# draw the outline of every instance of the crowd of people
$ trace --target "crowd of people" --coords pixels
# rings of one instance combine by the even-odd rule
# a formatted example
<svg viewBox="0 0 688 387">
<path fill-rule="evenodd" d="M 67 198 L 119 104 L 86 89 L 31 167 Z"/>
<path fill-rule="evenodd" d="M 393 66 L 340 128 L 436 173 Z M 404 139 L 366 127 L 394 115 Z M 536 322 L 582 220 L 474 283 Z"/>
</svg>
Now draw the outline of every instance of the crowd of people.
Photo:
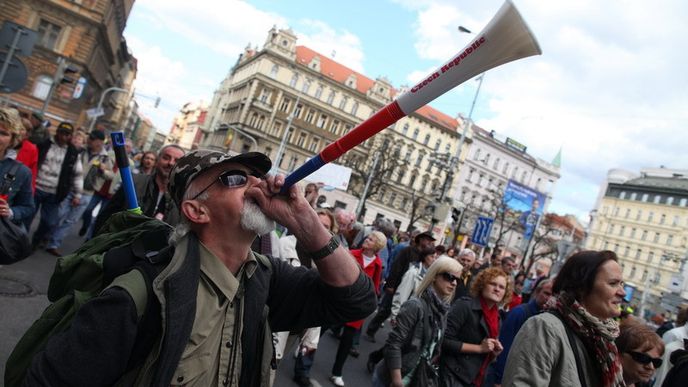
<svg viewBox="0 0 688 387">
<path fill-rule="evenodd" d="M 126 208 L 123 190 L 119 189 L 121 180 L 113 151 L 102 130 L 93 130 L 88 133 L 68 122 L 62 122 L 57 125 L 53 134 L 48 130 L 43 115 L 33 112 L 25 113 L 15 109 L 2 107 L 0 113 L 0 176 L 4 177 L 0 199 L 0 215 L 9 219 L 28 233 L 35 217 L 39 216 L 38 225 L 31 237 L 32 249 L 42 249 L 57 257 L 63 256 L 60 248 L 66 235 L 77 222 L 82 221 L 78 235 L 90 239 L 111 214 Z M 134 180 L 143 213 L 174 225 L 179 221 L 178 211 L 173 202 L 166 193 L 167 178 L 177 159 L 184 155 L 185 150 L 175 145 L 165 146 L 158 152 L 133 152 L 131 141 L 127 138 L 125 147 L 134 173 Z M 11 181 L 6 178 L 10 173 Z"/>
<path fill-rule="evenodd" d="M 621 315 L 625 295 L 621 267 L 612 251 L 581 251 L 568 258 L 556 276 L 550 277 L 548 267 L 539 264 L 526 273 L 519 258 L 497 251 L 481 256 L 470 246 L 439 246 L 431 231 L 402 233 L 386 218 L 364 226 L 346 209 L 331 210 L 315 184 L 308 184 L 303 192 L 292 186 L 286 195 L 278 195 L 284 183 L 284 175 L 267 175 L 273 164 L 267 156 L 254 152 L 233 156 L 203 149 L 190 152 L 171 144 L 157 151 L 133 155 L 135 189 L 143 214 L 174 226 L 169 248 L 159 253 L 169 262 L 151 285 L 150 301 L 159 303 L 161 313 L 153 331 L 142 332 L 139 300 L 122 287 L 110 286 L 81 307 L 67 330 L 54 334 L 32 362 L 26 374 L 26 385 L 191 385 L 270 386 L 281 359 L 289 352 L 296 357 L 292 379 L 301 387 L 311 386 L 310 372 L 315 361 L 332 364 L 330 383 L 345 387 L 348 356 L 360 357 L 359 340 L 380 341 L 377 350 L 364 354 L 373 386 L 652 386 L 687 385 L 688 308 L 683 312 L 681 325 L 659 336 L 640 319 Z M 101 130 L 84 132 L 63 121 L 51 136 L 40 115 L 0 108 L 0 175 L 5 178 L 0 198 L 0 215 L 28 229 L 40 209 L 40 221 L 32 237 L 33 245 L 59 257 L 64 235 L 81 220 L 78 235 L 92 239 L 111 215 L 127 207 L 114 157 Z M 320 338 L 328 330 L 340 339 L 334 359 L 315 358 Z M 131 364 L 132 352 L 144 335 L 154 337 L 140 363 Z M 383 324 L 390 324 L 385 337 L 379 337 Z"/>
</svg>

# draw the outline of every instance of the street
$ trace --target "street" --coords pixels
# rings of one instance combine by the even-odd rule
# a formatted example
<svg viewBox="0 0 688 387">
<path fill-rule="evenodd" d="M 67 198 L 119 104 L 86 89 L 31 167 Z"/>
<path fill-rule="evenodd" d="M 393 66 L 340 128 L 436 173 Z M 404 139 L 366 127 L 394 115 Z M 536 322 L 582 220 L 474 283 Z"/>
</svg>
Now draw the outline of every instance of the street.
<svg viewBox="0 0 688 387">
<path fill-rule="evenodd" d="M 56 258 L 42 250 L 37 250 L 32 256 L 16 264 L 0 267 L 0 326 L 4 327 L 0 331 L 0 373 L 4 375 L 6 361 L 15 345 L 26 330 L 40 315 L 49 304 L 46 296 L 49 280 L 54 268 Z M 349 357 L 344 366 L 344 381 L 351 386 L 370 386 L 371 376 L 366 369 L 367 354 L 378 348 L 387 334 L 387 330 L 383 329 L 377 335 L 378 343 L 372 343 L 361 337 L 359 349 L 361 355 L 357 358 Z M 327 386 L 332 385 L 329 378 L 337 347 L 338 341 L 329 331 L 321 339 L 311 374 L 311 379 L 314 386 Z M 293 348 L 285 356 L 278 369 L 274 385 L 280 387 L 297 386 L 292 380 L 294 361 Z M 76 234 L 81 223 L 77 223 L 66 239 L 60 251 L 64 254 L 72 251 L 79 247 L 84 240 Z"/>
</svg>

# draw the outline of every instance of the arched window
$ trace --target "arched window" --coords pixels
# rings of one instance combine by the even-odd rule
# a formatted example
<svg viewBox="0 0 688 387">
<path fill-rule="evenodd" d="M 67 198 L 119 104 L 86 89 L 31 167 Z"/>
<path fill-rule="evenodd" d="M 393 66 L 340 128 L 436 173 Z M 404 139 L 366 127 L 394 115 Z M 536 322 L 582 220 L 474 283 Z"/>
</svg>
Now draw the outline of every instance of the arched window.
<svg viewBox="0 0 688 387">
<path fill-rule="evenodd" d="M 49 93 L 51 87 L 53 83 L 53 77 L 46 75 L 40 75 L 35 79 L 34 87 L 32 93 L 33 96 L 39 99 L 44 100 L 46 99 Z"/>
</svg>

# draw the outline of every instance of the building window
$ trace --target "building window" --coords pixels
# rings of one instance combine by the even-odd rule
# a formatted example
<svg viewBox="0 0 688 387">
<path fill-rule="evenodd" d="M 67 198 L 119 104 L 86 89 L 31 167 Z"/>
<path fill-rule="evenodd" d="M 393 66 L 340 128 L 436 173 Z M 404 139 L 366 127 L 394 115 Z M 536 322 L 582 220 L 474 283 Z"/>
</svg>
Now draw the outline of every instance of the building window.
<svg viewBox="0 0 688 387">
<path fill-rule="evenodd" d="M 287 136 L 287 142 L 291 143 L 292 142 L 292 138 L 294 133 L 294 128 L 290 128 L 288 133 Z M 280 161 L 280 165 L 281 167 L 281 163 Z"/>
<path fill-rule="evenodd" d="M 424 155 L 421 153 L 419 153 L 418 157 L 417 157 L 415 166 L 419 168 L 422 162 L 423 158 Z"/>
<path fill-rule="evenodd" d="M 61 27 L 45 20 L 41 19 L 39 23 L 38 30 L 38 36 L 37 43 L 42 46 L 50 50 L 54 50 L 61 31 Z"/>
<path fill-rule="evenodd" d="M 647 202 L 649 197 L 650 196 L 646 193 L 644 193 L 643 195 L 642 193 L 641 201 L 643 202 Z"/>
<path fill-rule="evenodd" d="M 660 204 L 661 196 L 659 195 L 655 195 L 653 201 L 654 204 Z"/>
<path fill-rule="evenodd" d="M 631 210 L 630 209 L 626 209 L 624 217 L 627 219 L 630 217 L 630 214 Z"/>
<path fill-rule="evenodd" d="M 642 234 L 641 235 L 641 240 L 644 241 L 647 239 L 648 232 L 647 230 L 643 230 Z"/>
<path fill-rule="evenodd" d="M 393 193 L 390 194 L 389 201 L 389 206 L 394 208 L 394 204 L 396 200 L 397 196 L 397 194 L 393 192 Z"/>
<path fill-rule="evenodd" d="M 285 97 L 286 98 L 283 98 L 280 105 L 279 110 L 285 112 L 287 111 L 290 105 L 291 100 L 290 99 Z"/>
<path fill-rule="evenodd" d="M 626 195 L 626 192 L 625 191 L 621 191 L 619 195 L 619 199 L 625 199 Z"/>
<path fill-rule="evenodd" d="M 620 209 L 619 207 L 615 207 L 613 212 L 613 216 L 616 217 L 618 216 Z"/>
<path fill-rule="evenodd" d="M 302 92 L 305 94 L 308 94 L 311 84 L 311 81 L 309 80 L 308 80 L 303 84 L 302 88 Z"/>
<path fill-rule="evenodd" d="M 407 123 L 405 123 L 402 128 L 402 135 L 406 136 L 408 132 L 409 126 L 409 124 Z"/>
<path fill-rule="evenodd" d="M 626 246 L 624 250 L 624 254 L 623 255 L 627 257 L 629 256 L 630 252 L 630 246 Z"/>
<path fill-rule="evenodd" d="M 506 162 L 503 167 L 502 172 L 503 175 L 507 175 L 508 173 L 509 164 L 510 163 Z"/>
<path fill-rule="evenodd" d="M 414 130 L 412 138 L 413 140 L 417 140 L 419 133 L 419 129 L 417 126 Z"/>
<path fill-rule="evenodd" d="M 338 130 L 339 130 L 340 122 L 337 120 L 333 120 L 330 126 L 330 132 L 337 134 Z"/>
<path fill-rule="evenodd" d="M 624 236 L 625 228 L 626 227 L 622 225 L 620 228 L 619 232 L 619 236 Z"/>
<path fill-rule="evenodd" d="M 527 182 L 528 175 L 527 171 L 524 171 L 522 174 L 521 178 L 521 182 L 525 184 L 526 180 Z"/>
<path fill-rule="evenodd" d="M 318 151 L 319 145 L 319 139 L 314 137 L 309 147 L 309 151 L 314 152 L 314 153 Z"/>
<path fill-rule="evenodd" d="M 306 139 L 306 133 L 302 132 L 302 134 L 301 132 L 297 141 L 296 145 L 300 147 L 303 147 Z"/>
<path fill-rule="evenodd" d="M 652 263 L 652 262 L 654 258 L 654 251 L 653 253 L 652 251 L 648 253 L 647 261 L 648 263 Z"/>
<path fill-rule="evenodd" d="M 45 75 L 39 75 L 36 79 L 32 93 L 33 96 L 41 100 L 45 100 L 50 92 L 50 89 L 53 83 L 53 78 L 49 76 Z"/>
<path fill-rule="evenodd" d="M 487 165 L 489 162 L 490 156 L 492 156 L 488 153 L 482 161 L 484 165 Z"/>
<path fill-rule="evenodd" d="M 299 75 L 295 73 L 292 77 L 290 81 L 290 86 L 294 88 L 295 88 L 299 78 Z"/>
<path fill-rule="evenodd" d="M 642 210 L 639 209 L 636 216 L 636 220 L 640 220 L 642 215 Z"/>
<path fill-rule="evenodd" d="M 319 84 L 314 96 L 316 99 L 320 99 L 322 95 L 324 88 L 325 87 L 321 84 Z"/>
<path fill-rule="evenodd" d="M 446 143 L 448 144 L 445 144 L 445 153 L 449 153 L 451 148 L 451 144 L 450 143 Z"/>
<path fill-rule="evenodd" d="M 406 153 L 404 159 L 405 162 L 409 162 L 410 161 L 413 150 L 410 148 L 409 148 Z"/>
<path fill-rule="evenodd" d="M 636 268 L 634 265 L 631 270 L 630 275 L 629 274 L 630 279 L 633 279 L 635 276 L 636 272 Z"/>
<path fill-rule="evenodd" d="M 263 103 L 268 103 L 268 101 L 271 95 L 272 91 L 268 89 L 264 88 L 261 91 L 259 98 L 259 101 Z"/>
<path fill-rule="evenodd" d="M 676 215 L 673 217 L 672 226 L 678 226 L 680 221 L 678 215 Z"/>
<path fill-rule="evenodd" d="M 518 167 L 514 167 L 514 169 L 512 171 L 511 177 L 512 179 L 516 177 L 518 173 Z"/>
<path fill-rule="evenodd" d="M 328 94 L 327 103 L 328 104 L 332 105 L 335 97 L 336 93 L 335 91 L 331 91 L 329 95 Z"/>
<path fill-rule="evenodd" d="M 633 191 L 630 195 L 630 200 L 636 200 L 637 196 L 638 195 L 634 192 Z"/>
<path fill-rule="evenodd" d="M 339 109 L 344 110 L 347 104 L 348 100 L 348 98 L 347 97 L 343 97 L 340 102 L 339 107 Z"/>
<path fill-rule="evenodd" d="M 256 128 L 260 130 L 263 127 L 265 119 L 265 116 L 261 115 L 262 116 L 259 116 L 256 126 Z"/>
<path fill-rule="evenodd" d="M 305 121 L 309 123 L 312 123 L 315 115 L 315 111 L 311 109 L 309 109 L 307 114 L 306 115 Z"/>
<path fill-rule="evenodd" d="M 272 67 L 270 74 L 272 78 L 276 78 L 279 70 L 279 66 L 276 64 L 275 63 Z"/>
<path fill-rule="evenodd" d="M 679 201 L 679 206 L 683 207 L 687 207 L 686 206 L 688 202 L 688 198 L 681 198 Z"/>
<path fill-rule="evenodd" d="M 303 105 L 302 104 L 298 104 L 295 109 L 294 112 L 294 118 L 300 118 L 301 113 L 303 109 Z"/>
<path fill-rule="evenodd" d="M 660 282 L 661 278 L 660 272 L 658 271 L 656 271 L 654 275 L 653 281 L 656 285 L 657 284 Z"/>
<path fill-rule="evenodd" d="M 256 126 L 257 119 L 258 117 L 257 113 L 253 113 L 250 119 L 249 120 L 249 126 L 254 127 Z"/>
<path fill-rule="evenodd" d="M 437 139 L 435 145 L 434 149 L 437 153 L 438 152 L 441 145 L 441 140 L 439 139 Z"/>
<path fill-rule="evenodd" d="M 500 158 L 496 158 L 494 163 L 493 165 L 493 169 L 498 170 L 499 165 L 500 161 Z"/>
<path fill-rule="evenodd" d="M 669 235 L 667 236 L 667 240 L 666 242 L 667 246 L 671 246 L 673 243 L 673 235 Z"/>
<path fill-rule="evenodd" d="M 644 270 L 641 278 L 641 281 L 645 281 L 647 279 L 648 275 L 648 271 L 646 270 Z"/>
<path fill-rule="evenodd" d="M 654 243 L 658 243 L 660 238 L 660 233 L 655 233 L 653 241 Z"/>
<path fill-rule="evenodd" d="M 674 201 L 674 197 L 667 197 L 666 202 L 667 205 L 672 205 Z"/>
<path fill-rule="evenodd" d="M 654 220 L 653 219 L 654 213 L 652 211 L 650 212 L 649 212 L 647 220 L 649 224 L 650 223 Z"/>
<path fill-rule="evenodd" d="M 603 249 L 606 250 L 607 250 L 609 246 L 609 242 L 607 240 L 606 242 L 605 240 Z"/>
<path fill-rule="evenodd" d="M 636 230 L 636 228 L 633 228 L 631 229 L 630 238 L 635 238 Z"/>
<path fill-rule="evenodd" d="M 660 217 L 660 219 L 659 224 L 662 225 L 665 223 L 666 219 L 666 215 L 664 214 L 663 213 Z"/>
<path fill-rule="evenodd" d="M 351 109 L 351 115 L 356 115 L 359 107 L 359 103 L 355 101 Z"/>
<path fill-rule="evenodd" d="M 325 124 L 327 120 L 327 116 L 325 114 L 321 114 L 316 124 L 316 126 L 320 128 L 324 128 Z"/>
<path fill-rule="evenodd" d="M 474 151 L 474 155 L 473 159 L 477 161 L 478 160 L 479 160 L 481 152 L 481 149 L 476 149 L 475 153 Z"/>
<path fill-rule="evenodd" d="M 427 146 L 430 140 L 430 134 L 426 134 L 425 139 L 424 137 L 423 145 L 426 145 Z"/>
<path fill-rule="evenodd" d="M 635 258 L 638 259 L 642 258 L 641 257 L 642 251 L 641 249 L 637 249 L 636 252 Z"/>
</svg>

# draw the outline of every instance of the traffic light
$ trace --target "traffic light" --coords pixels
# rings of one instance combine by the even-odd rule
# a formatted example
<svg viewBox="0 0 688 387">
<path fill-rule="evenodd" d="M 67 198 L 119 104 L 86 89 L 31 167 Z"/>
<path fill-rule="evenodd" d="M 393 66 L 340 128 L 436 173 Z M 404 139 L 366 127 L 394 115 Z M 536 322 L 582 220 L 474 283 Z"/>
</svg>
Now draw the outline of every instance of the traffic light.
<svg viewBox="0 0 688 387">
<path fill-rule="evenodd" d="M 460 210 L 456 208 L 452 207 L 452 212 L 451 216 L 454 223 L 458 222 L 460 215 Z"/>
<path fill-rule="evenodd" d="M 62 84 L 75 84 L 78 78 L 77 74 L 81 71 L 74 65 L 64 61 L 65 64 L 60 75 L 59 82 Z"/>
</svg>

